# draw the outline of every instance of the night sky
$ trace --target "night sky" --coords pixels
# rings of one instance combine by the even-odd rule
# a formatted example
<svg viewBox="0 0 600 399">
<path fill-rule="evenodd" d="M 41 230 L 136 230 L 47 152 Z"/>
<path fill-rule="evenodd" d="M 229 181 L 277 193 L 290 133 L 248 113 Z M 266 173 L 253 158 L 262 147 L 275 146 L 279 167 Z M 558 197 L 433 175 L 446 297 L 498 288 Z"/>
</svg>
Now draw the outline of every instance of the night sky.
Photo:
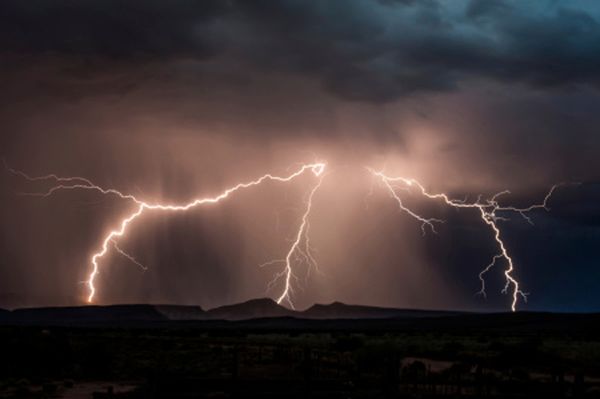
<svg viewBox="0 0 600 399">
<path fill-rule="evenodd" d="M 455 0 L 224 1 L 8 0 L 0 2 L 0 154 L 9 166 L 33 175 L 85 176 L 103 187 L 112 187 L 148 201 L 184 202 L 197 196 L 215 195 L 228 187 L 268 173 L 284 175 L 305 162 L 327 161 L 327 171 L 310 216 L 310 239 L 321 272 L 298 267 L 294 301 L 298 308 L 335 301 L 382 306 L 493 311 L 510 309 L 510 296 L 502 294 L 504 264 L 487 273 L 488 299 L 474 295 L 479 289 L 478 273 L 497 251 L 493 238 L 474 210 L 458 210 L 401 190 L 408 206 L 428 216 L 446 220 L 434 233 L 422 234 L 419 223 L 402 211 L 365 167 L 419 180 L 429 190 L 472 201 L 509 188 L 512 194 L 501 197 L 502 204 L 524 206 L 540 201 L 553 184 L 564 183 L 549 200 L 550 211 L 530 212 L 533 225 L 514 213 L 499 225 L 529 303 L 519 303 L 520 310 L 600 311 L 600 4 L 594 0 L 547 1 Z M 267 286 L 280 267 L 261 263 L 285 256 L 299 223 L 314 176 L 304 175 L 289 183 L 270 183 L 238 193 L 221 203 L 178 214 L 152 213 L 135 224 L 118 244 L 149 268 L 145 272 L 112 250 L 101 262 L 97 303 L 181 303 L 212 307 L 263 296 L 278 297 L 282 285 Z M 45 199 L 21 194 L 47 190 L 50 182 L 32 182 L 3 169 L 0 178 L 0 307 L 84 305 L 90 257 L 110 229 L 135 208 L 129 201 L 90 191 L 60 191 Z"/>
</svg>

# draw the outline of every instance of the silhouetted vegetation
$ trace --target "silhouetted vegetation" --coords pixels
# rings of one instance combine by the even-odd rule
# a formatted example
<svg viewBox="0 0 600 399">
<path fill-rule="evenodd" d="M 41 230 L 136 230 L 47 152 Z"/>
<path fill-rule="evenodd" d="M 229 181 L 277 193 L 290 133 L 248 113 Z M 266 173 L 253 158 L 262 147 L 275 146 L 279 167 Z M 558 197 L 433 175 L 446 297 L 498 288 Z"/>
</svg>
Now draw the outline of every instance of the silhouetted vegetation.
<svg viewBox="0 0 600 399">
<path fill-rule="evenodd" d="M 557 398 L 570 397 L 587 398 L 600 397 L 600 337 L 581 332 L 555 332 L 551 329 L 542 332 L 516 328 L 512 334 L 505 331 L 446 328 L 402 329 L 389 330 L 371 328 L 342 331 L 338 329 L 287 329 L 250 328 L 245 324 L 224 324 L 205 328 L 200 324 L 174 323 L 163 327 L 97 328 L 14 326 L 0 327 L 0 397 L 21 397 L 25 398 L 66 397 L 77 389 L 88 389 L 90 398 L 123 397 L 141 398 L 214 397 L 295 397 L 350 398 L 384 397 L 419 398 L 448 397 Z"/>
</svg>

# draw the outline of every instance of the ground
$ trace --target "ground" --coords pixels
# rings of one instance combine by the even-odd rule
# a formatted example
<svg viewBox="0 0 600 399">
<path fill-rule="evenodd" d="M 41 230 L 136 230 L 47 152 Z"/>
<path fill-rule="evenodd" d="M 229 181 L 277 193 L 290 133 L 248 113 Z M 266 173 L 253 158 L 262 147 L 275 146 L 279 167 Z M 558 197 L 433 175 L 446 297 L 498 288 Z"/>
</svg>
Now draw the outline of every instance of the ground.
<svg viewBox="0 0 600 399">
<path fill-rule="evenodd" d="M 218 397 L 310 397 L 333 398 L 403 397 L 407 398 L 481 396 L 542 398 L 553 397 L 600 397 L 600 336 L 593 325 L 566 322 L 551 328 L 549 323 L 507 323 L 497 323 L 510 315 L 483 318 L 480 324 L 458 318 L 452 322 L 418 320 L 402 323 L 387 321 L 301 321 L 284 319 L 242 322 L 190 323 L 170 323 L 121 327 L 11 326 L 0 327 L 0 397 L 62 397 L 67 398 L 138 397 L 161 398 Z"/>
</svg>

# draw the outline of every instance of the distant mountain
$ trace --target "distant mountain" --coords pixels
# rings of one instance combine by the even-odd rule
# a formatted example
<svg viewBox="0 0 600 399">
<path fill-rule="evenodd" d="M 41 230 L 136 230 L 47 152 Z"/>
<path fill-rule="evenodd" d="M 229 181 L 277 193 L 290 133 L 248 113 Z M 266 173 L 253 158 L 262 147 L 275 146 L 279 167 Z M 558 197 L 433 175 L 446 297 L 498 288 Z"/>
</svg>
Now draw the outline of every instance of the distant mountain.
<svg viewBox="0 0 600 399">
<path fill-rule="evenodd" d="M 25 308 L 9 311 L 0 309 L 0 326 L 21 325 L 74 327 L 131 328 L 195 328 L 220 334 L 232 330 L 236 335 L 241 331 L 269 332 L 278 331 L 306 332 L 311 331 L 347 332 L 352 331 L 447 331 L 452 333 L 469 331 L 478 334 L 484 331 L 496 334 L 519 331 L 528 333 L 546 331 L 595 336 L 600 334 L 600 313 L 592 314 L 530 312 L 480 313 L 385 308 L 346 304 L 337 302 L 325 305 L 317 304 L 303 311 L 294 311 L 279 305 L 271 299 L 255 299 L 246 302 L 220 307 L 206 311 L 196 306 L 162 305 L 131 305 Z"/>
<path fill-rule="evenodd" d="M 64 296 L 60 297 L 54 296 L 36 295 L 32 295 L 13 292 L 4 292 L 0 294 L 0 307 L 6 309 L 28 308 L 44 306 L 60 307 L 65 306 L 75 306 L 80 302 L 77 298 L 69 296 Z"/>
<path fill-rule="evenodd" d="M 62 324 L 79 323 L 108 322 L 137 321 L 155 321 L 168 320 L 168 318 L 160 312 L 152 305 L 112 305 L 109 306 L 57 307 L 15 309 L 10 313 L 10 320 L 22 323 L 37 323 Z"/>
<path fill-rule="evenodd" d="M 458 312 L 398 309 L 345 304 L 338 302 L 325 305 L 317 304 L 303 311 L 296 311 L 286 308 L 267 298 L 262 298 L 216 308 L 206 311 L 197 306 L 163 305 L 152 305 L 148 304 L 68 307 L 23 308 L 10 311 L 0 309 L 0 323 L 7 324 L 90 325 L 98 324 L 123 325 L 142 323 L 160 323 L 174 321 L 240 321 L 258 319 L 280 319 L 285 318 L 303 320 L 393 320 L 423 318 L 434 318 L 466 314 Z"/>
<path fill-rule="evenodd" d="M 153 305 L 154 309 L 166 318 L 170 320 L 203 320 L 207 319 L 207 312 L 198 306 L 167 305 Z"/>
<path fill-rule="evenodd" d="M 281 306 L 271 299 L 267 298 L 260 299 L 254 299 L 238 304 L 224 306 L 212 309 L 207 312 L 208 319 L 219 320 L 229 320 L 231 321 L 263 318 L 286 317 L 297 317 L 298 313 Z"/>
<path fill-rule="evenodd" d="M 316 304 L 302 312 L 297 312 L 298 317 L 312 319 L 379 319 L 400 318 L 439 317 L 460 314 L 460 312 L 401 309 L 378 307 L 359 305 L 349 305 L 339 302 L 334 302 L 330 304 Z"/>
</svg>

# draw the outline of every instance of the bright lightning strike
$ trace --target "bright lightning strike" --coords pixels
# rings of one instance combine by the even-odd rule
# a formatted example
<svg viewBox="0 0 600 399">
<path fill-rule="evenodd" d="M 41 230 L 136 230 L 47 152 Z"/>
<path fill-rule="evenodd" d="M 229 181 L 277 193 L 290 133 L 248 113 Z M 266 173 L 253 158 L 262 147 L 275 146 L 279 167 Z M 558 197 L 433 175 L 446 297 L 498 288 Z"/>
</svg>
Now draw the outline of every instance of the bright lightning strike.
<svg viewBox="0 0 600 399">
<path fill-rule="evenodd" d="M 29 195 L 47 197 L 60 190 L 93 190 L 105 195 L 115 195 L 122 199 L 129 200 L 136 204 L 135 209 L 118 223 L 116 227 L 105 235 L 98 250 L 92 254 L 90 260 L 91 270 L 85 283 L 88 288 L 87 302 L 92 303 L 96 295 L 97 289 L 94 283 L 100 270 L 100 261 L 109 251 L 112 246 L 117 252 L 145 270 L 145 266 L 138 262 L 135 258 L 124 251 L 118 245 L 118 239 L 125 235 L 129 226 L 147 211 L 158 211 L 181 212 L 203 205 L 214 204 L 224 200 L 237 191 L 259 185 L 267 181 L 288 182 L 309 171 L 319 180 L 311 191 L 309 197 L 295 241 L 285 259 L 285 267 L 280 276 L 285 277 L 285 285 L 283 293 L 278 298 L 277 303 L 287 300 L 292 307 L 293 305 L 289 296 L 292 290 L 291 286 L 293 255 L 298 252 L 302 252 L 299 246 L 304 239 L 308 249 L 308 218 L 312 205 L 312 198 L 322 181 L 325 163 L 318 162 L 316 163 L 304 164 L 292 173 L 282 176 L 266 174 L 252 181 L 237 184 L 212 197 L 197 198 L 187 203 L 181 204 L 171 204 L 155 203 L 143 201 L 134 196 L 112 188 L 105 188 L 95 184 L 88 179 L 76 176 L 70 177 L 60 177 L 54 174 L 39 176 L 31 176 L 23 172 L 10 168 L 5 164 L 6 169 L 10 172 L 31 181 L 53 181 L 57 183 L 44 192 L 30 193 L 23 193 Z"/>
<path fill-rule="evenodd" d="M 410 191 L 413 187 L 422 195 L 430 199 L 440 199 L 446 204 L 455 208 L 472 208 L 478 210 L 482 221 L 491 229 L 499 251 L 492 260 L 479 274 L 481 284 L 480 295 L 486 296 L 484 275 L 499 261 L 503 259 L 507 265 L 504 271 L 505 283 L 502 293 L 507 293 L 512 286 L 512 295 L 511 310 L 515 312 L 519 297 L 527 301 L 527 293 L 521 290 L 519 282 L 513 275 L 515 267 L 514 262 L 507 249 L 497 222 L 507 219 L 498 215 L 498 212 L 516 212 L 529 223 L 534 224 L 527 213 L 537 209 L 549 210 L 547 203 L 558 185 L 553 185 L 541 203 L 522 208 L 507 206 L 501 206 L 498 201 L 499 196 L 510 193 L 507 190 L 496 194 L 491 198 L 483 202 L 479 199 L 471 203 L 461 200 L 450 199 L 446 193 L 429 193 L 417 180 L 401 177 L 391 177 L 380 171 L 368 169 L 373 175 L 380 179 L 392 198 L 397 202 L 400 209 L 421 223 L 421 228 L 424 235 L 427 227 L 435 233 L 435 224 L 444 222 L 439 219 L 423 217 L 404 205 L 402 199 L 396 189 L 404 189 Z"/>
<path fill-rule="evenodd" d="M 276 263 L 281 263 L 285 265 L 283 270 L 275 275 L 269 286 L 274 285 L 278 280 L 283 279 L 284 283 L 284 288 L 282 293 L 278 298 L 276 303 L 280 304 L 285 300 L 293 310 L 295 308 L 292 300 L 293 290 L 291 282 L 292 278 L 297 279 L 293 271 L 293 266 L 296 261 L 305 262 L 308 266 L 309 271 L 313 268 L 317 268 L 317 264 L 312 252 L 309 239 L 309 231 L 310 227 L 309 218 L 312 208 L 314 195 L 320 187 L 324 177 L 323 173 L 324 169 L 324 166 L 314 171 L 318 178 L 317 182 L 310 191 L 306 200 L 306 206 L 301 218 L 301 222 L 296 234 L 295 238 L 285 258 L 285 259 L 276 260 L 265 263 L 263 266 Z"/>
<path fill-rule="evenodd" d="M 326 163 L 318 162 L 302 165 L 290 174 L 282 176 L 266 174 L 252 181 L 237 184 L 212 197 L 197 198 L 185 204 L 167 204 L 142 201 L 133 195 L 124 193 L 113 188 L 104 188 L 83 177 L 63 177 L 53 174 L 41 176 L 31 176 L 9 167 L 5 164 L 6 169 L 12 173 L 33 182 L 40 181 L 53 181 L 54 185 L 44 192 L 23 193 L 29 195 L 48 197 L 60 190 L 91 190 L 106 195 L 113 195 L 132 202 L 137 206 L 102 238 L 100 247 L 90 258 L 90 272 L 85 283 L 88 288 L 87 302 L 93 302 L 97 291 L 95 281 L 100 269 L 100 260 L 113 248 L 118 253 L 144 270 L 147 268 L 118 245 L 118 239 L 123 237 L 132 223 L 148 211 L 183 212 L 198 206 L 218 203 L 239 190 L 259 185 L 266 181 L 288 182 L 307 172 L 311 172 L 317 179 L 308 194 L 298 228 L 285 258 L 273 260 L 261 265 L 282 264 L 284 269 L 277 273 L 269 284 L 269 288 L 283 280 L 283 290 L 277 298 L 277 303 L 285 302 L 294 309 L 292 298 L 294 291 L 292 281 L 298 278 L 294 271 L 295 265 L 302 264 L 308 265 L 308 272 L 318 267 L 309 241 L 310 219 L 314 197 L 323 182 Z M 503 260 L 507 264 L 504 270 L 505 284 L 502 292 L 506 294 L 511 288 L 511 310 L 515 311 L 519 298 L 527 301 L 527 294 L 521 289 L 519 281 L 512 275 L 515 269 L 514 262 L 505 245 L 498 222 L 507 219 L 499 214 L 506 212 L 519 213 L 528 223 L 534 224 L 527 213 L 537 209 L 549 210 L 547 204 L 558 185 L 552 187 L 541 202 L 524 208 L 500 205 L 497 198 L 510 192 L 503 191 L 484 201 L 479 198 L 474 203 L 450 198 L 444 193 L 429 193 L 419 181 L 410 178 L 389 176 L 380 171 L 368 169 L 373 175 L 379 179 L 401 210 L 420 222 L 423 235 L 429 229 L 436 234 L 436 225 L 445 221 L 439 219 L 425 217 L 405 205 L 398 190 L 415 191 L 428 199 L 441 200 L 447 205 L 456 208 L 476 209 L 482 221 L 491 229 L 498 251 L 487 266 L 477 274 L 481 284 L 478 294 L 486 296 L 486 284 L 484 276 L 499 262 Z"/>
</svg>

